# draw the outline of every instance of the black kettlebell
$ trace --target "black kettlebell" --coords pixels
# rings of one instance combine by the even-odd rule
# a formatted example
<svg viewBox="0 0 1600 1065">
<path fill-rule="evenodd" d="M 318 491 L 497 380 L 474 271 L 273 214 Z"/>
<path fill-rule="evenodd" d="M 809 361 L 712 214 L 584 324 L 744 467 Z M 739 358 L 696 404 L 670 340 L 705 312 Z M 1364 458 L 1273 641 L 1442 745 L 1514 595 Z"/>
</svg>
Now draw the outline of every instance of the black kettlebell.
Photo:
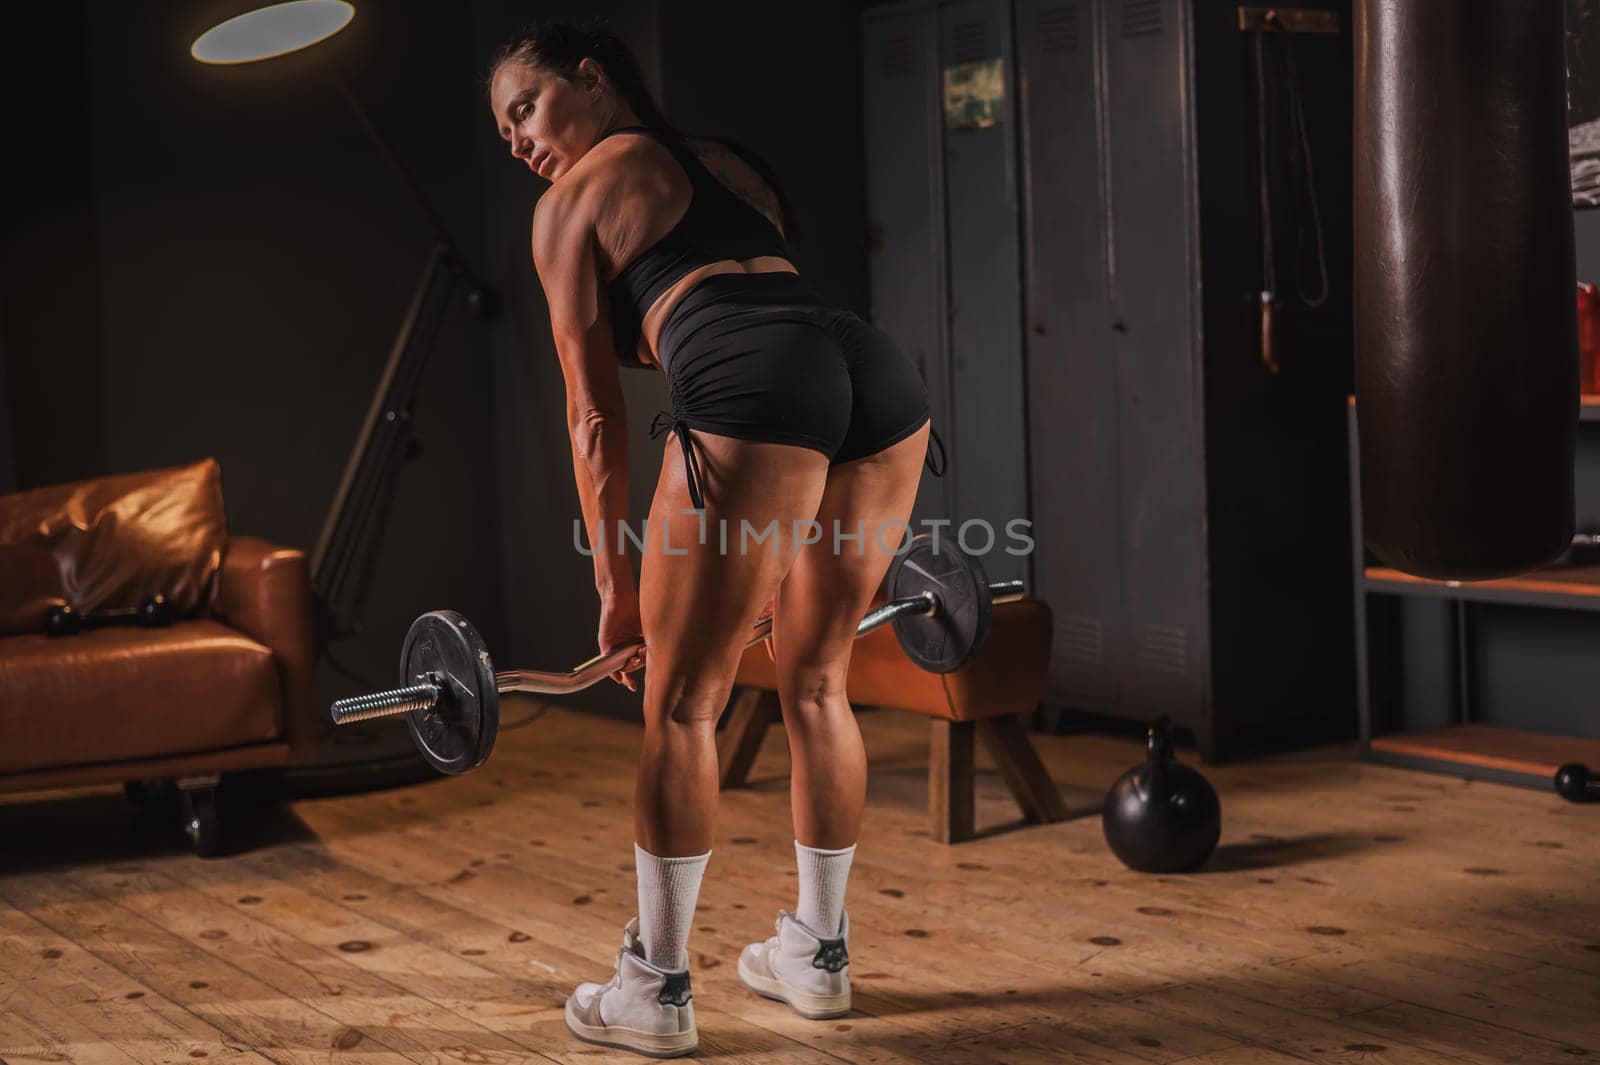
<svg viewBox="0 0 1600 1065">
<path fill-rule="evenodd" d="M 1147 757 L 1144 763 L 1129 770 L 1112 785 L 1105 799 L 1102 815 L 1105 838 L 1112 851 L 1124 864 L 1138 871 L 1154 873 L 1184 872 L 1197 868 L 1210 856 L 1220 838 L 1220 802 L 1214 789 L 1197 770 L 1175 761 L 1170 720 L 1165 714 L 1150 726 L 1147 738 Z"/>
<path fill-rule="evenodd" d="M 1564 798 L 1577 803 L 1600 801 L 1600 781 L 1596 780 L 1593 773 L 1583 764 L 1574 762 L 1562 765 L 1557 771 L 1554 777 L 1555 790 Z"/>
</svg>

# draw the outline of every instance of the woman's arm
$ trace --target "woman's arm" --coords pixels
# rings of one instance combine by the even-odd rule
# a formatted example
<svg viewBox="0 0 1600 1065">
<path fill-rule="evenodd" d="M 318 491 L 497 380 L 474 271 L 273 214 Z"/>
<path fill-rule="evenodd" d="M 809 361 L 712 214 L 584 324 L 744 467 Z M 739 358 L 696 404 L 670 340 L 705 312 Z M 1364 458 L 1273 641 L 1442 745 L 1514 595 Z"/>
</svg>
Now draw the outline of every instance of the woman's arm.
<svg viewBox="0 0 1600 1065">
<path fill-rule="evenodd" d="M 593 555 L 596 586 L 603 598 L 637 599 L 631 566 L 620 550 L 619 525 L 628 518 L 628 436 L 620 373 L 608 318 L 603 312 L 598 250 L 584 186 L 550 187 L 539 200 L 533 219 L 533 256 L 549 306 L 553 335 L 565 383 L 567 417 L 575 478 L 590 545 L 599 546 L 603 530 L 605 549 Z"/>
</svg>

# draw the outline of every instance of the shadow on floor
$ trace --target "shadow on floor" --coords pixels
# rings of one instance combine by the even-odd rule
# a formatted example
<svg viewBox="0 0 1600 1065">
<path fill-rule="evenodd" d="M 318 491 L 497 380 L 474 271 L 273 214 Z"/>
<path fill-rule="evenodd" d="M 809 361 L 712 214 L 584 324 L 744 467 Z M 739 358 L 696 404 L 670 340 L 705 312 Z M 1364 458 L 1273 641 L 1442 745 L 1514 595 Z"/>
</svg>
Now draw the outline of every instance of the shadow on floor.
<svg viewBox="0 0 1600 1065">
<path fill-rule="evenodd" d="M 1370 834 L 1325 833 L 1293 837 L 1253 837 L 1247 841 L 1221 844 L 1197 873 L 1223 873 L 1284 867 L 1306 862 L 1327 860 L 1372 848 L 1374 842 Z"/>
<path fill-rule="evenodd" d="M 42 872 L 84 864 L 190 853 L 192 849 L 182 829 L 176 794 L 167 793 L 137 805 L 120 793 L 108 792 L 0 804 L 0 839 L 5 840 L 5 872 Z M 222 856 L 241 853 L 280 843 L 316 840 L 316 836 L 286 804 L 230 798 L 225 791 L 219 794 L 219 816 L 224 850 Z"/>
</svg>

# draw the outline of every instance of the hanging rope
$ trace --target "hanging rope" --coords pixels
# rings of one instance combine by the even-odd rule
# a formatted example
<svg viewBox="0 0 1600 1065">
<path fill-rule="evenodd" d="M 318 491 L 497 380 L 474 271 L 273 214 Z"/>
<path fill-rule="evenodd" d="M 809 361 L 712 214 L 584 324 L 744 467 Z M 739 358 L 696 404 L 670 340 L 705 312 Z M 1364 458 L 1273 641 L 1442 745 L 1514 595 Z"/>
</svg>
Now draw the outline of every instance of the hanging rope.
<svg viewBox="0 0 1600 1065">
<path fill-rule="evenodd" d="M 1314 167 L 1300 84 L 1290 35 L 1270 12 L 1265 19 L 1266 29 L 1256 31 L 1253 43 L 1256 97 L 1258 203 L 1262 245 L 1262 288 L 1260 295 L 1262 358 L 1270 373 L 1278 373 L 1275 312 L 1280 303 L 1275 257 L 1270 158 L 1271 142 L 1267 98 L 1265 39 L 1270 31 L 1281 41 L 1283 69 L 1287 92 L 1289 133 L 1296 147 L 1290 162 L 1304 189 L 1305 210 L 1295 211 L 1295 259 L 1296 295 L 1303 306 L 1314 309 L 1326 303 L 1330 289 L 1324 233 L 1316 189 Z M 1308 218 L 1316 272 L 1316 291 L 1308 291 L 1300 266 L 1307 255 Z"/>
</svg>

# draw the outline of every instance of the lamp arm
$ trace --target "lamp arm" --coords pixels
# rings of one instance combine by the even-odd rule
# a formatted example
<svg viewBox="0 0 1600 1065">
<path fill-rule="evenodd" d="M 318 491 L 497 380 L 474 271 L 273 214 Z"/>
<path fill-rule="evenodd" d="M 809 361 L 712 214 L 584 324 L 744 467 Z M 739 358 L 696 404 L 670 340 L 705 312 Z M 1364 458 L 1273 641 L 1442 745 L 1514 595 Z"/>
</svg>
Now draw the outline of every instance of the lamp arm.
<svg viewBox="0 0 1600 1065">
<path fill-rule="evenodd" d="M 332 69 L 330 78 L 339 94 L 344 99 L 377 152 L 408 191 L 414 203 L 432 230 L 435 242 L 446 249 L 445 265 L 461 276 L 469 288 L 469 301 L 475 305 L 488 293 L 488 288 L 468 267 L 449 231 L 414 176 L 401 160 L 372 118 L 369 112 L 340 70 Z"/>
</svg>

